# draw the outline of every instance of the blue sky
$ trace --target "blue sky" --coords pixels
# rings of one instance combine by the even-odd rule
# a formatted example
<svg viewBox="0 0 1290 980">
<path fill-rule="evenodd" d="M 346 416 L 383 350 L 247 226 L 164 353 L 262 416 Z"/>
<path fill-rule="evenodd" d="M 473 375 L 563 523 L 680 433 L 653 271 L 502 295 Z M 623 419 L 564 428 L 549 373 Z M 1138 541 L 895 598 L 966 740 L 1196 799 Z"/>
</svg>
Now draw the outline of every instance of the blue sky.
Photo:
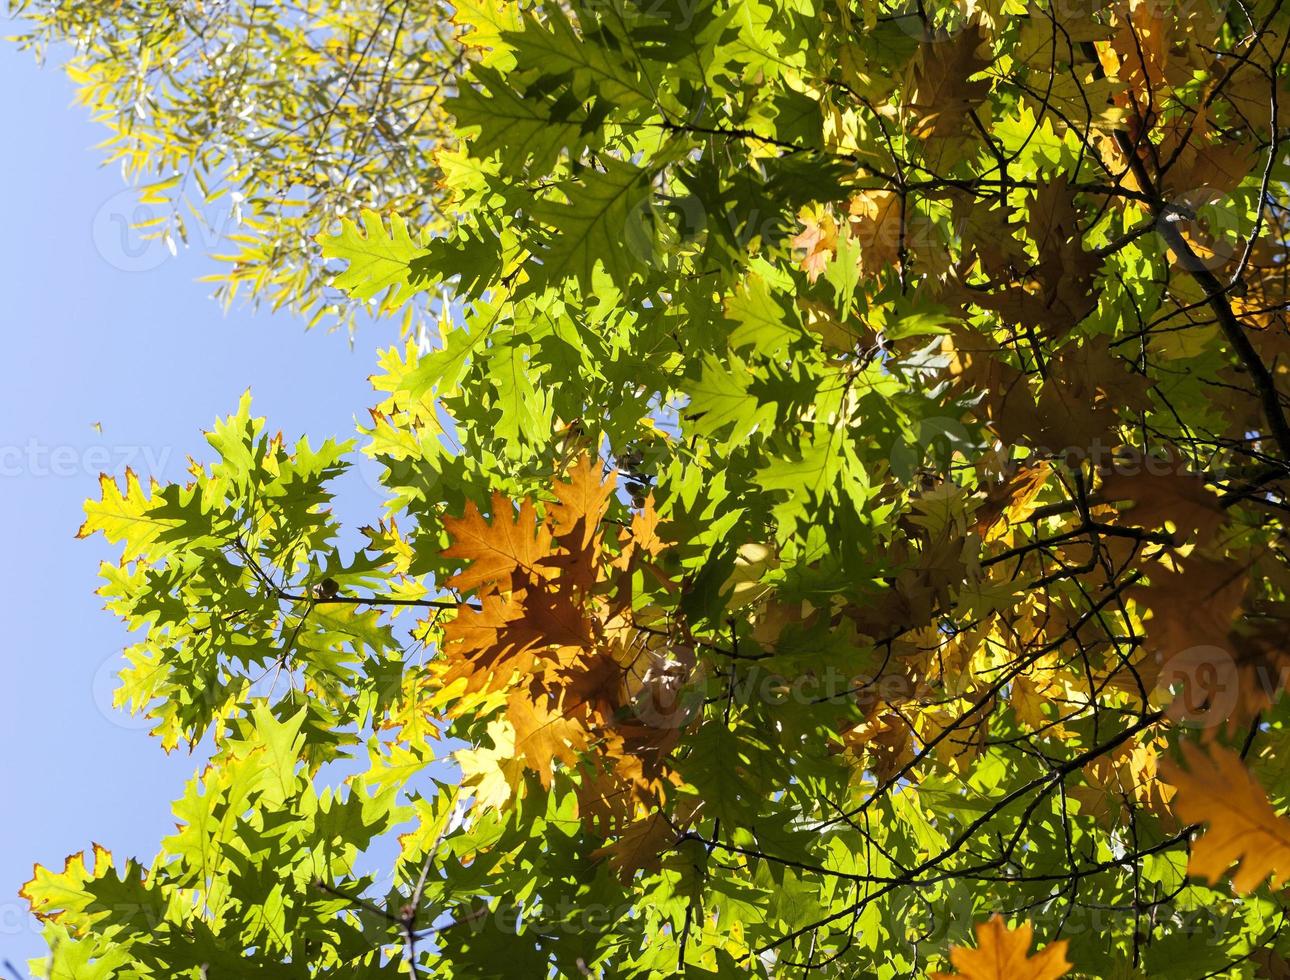
<svg viewBox="0 0 1290 980">
<path fill-rule="evenodd" d="M 15 894 L 36 861 L 61 866 L 64 857 L 97 841 L 116 853 L 150 859 L 173 824 L 169 806 L 199 761 L 180 753 L 165 757 L 139 724 L 110 710 L 111 681 L 128 636 L 94 595 L 97 563 L 117 557 L 103 540 L 75 541 L 83 499 L 96 494 L 99 469 L 181 479 L 188 454 L 205 459 L 202 432 L 216 416 L 235 410 L 240 393 L 250 386 L 257 411 L 288 436 L 347 437 L 374 398 L 366 379 L 375 365 L 375 349 L 397 340 L 394 325 L 365 328 L 351 348 L 343 334 L 305 331 L 299 320 L 236 308 L 226 315 L 196 280 L 215 266 L 198 248 L 173 257 L 123 234 L 120 218 L 131 209 L 118 169 L 101 167 L 94 145 L 103 135 L 71 101 L 72 87 L 56 66 L 37 68 L 28 56 L 0 44 L 0 88 L 7 148 L 0 152 L 0 176 L 9 215 L 0 243 L 0 322 L 5 350 L 0 387 L 0 529 L 4 566 L 0 579 L 5 675 L 0 702 L 0 958 L 21 965 L 43 951 L 36 926 Z M 336 506 L 342 518 L 362 524 L 377 516 L 381 501 L 362 479 L 348 478 Z"/>
</svg>

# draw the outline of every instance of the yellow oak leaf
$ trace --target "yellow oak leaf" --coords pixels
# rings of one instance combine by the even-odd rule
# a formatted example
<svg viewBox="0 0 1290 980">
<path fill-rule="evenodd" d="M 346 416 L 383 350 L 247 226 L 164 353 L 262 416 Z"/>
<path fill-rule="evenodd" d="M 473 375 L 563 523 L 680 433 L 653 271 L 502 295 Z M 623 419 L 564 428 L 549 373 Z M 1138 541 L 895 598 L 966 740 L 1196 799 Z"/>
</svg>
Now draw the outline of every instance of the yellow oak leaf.
<svg viewBox="0 0 1290 980">
<path fill-rule="evenodd" d="M 153 496 L 159 486 L 154 479 L 147 491 L 133 470 L 127 469 L 124 475 L 125 491 L 121 490 L 115 478 L 105 473 L 100 475 L 101 501 L 88 500 L 85 505 L 86 518 L 76 534 L 77 538 L 86 538 L 100 530 L 110 543 L 124 542 L 127 556 L 148 556 L 157 538 L 174 525 L 174 521 L 159 517 L 154 511 L 160 501 Z"/>
<path fill-rule="evenodd" d="M 458 39 L 462 45 L 477 52 L 486 66 L 498 65 L 504 68 L 513 64 L 512 46 L 504 40 L 503 32 L 518 31 L 524 26 L 520 6 L 505 0 L 458 0 L 453 5 L 452 23 L 462 31 Z"/>
<path fill-rule="evenodd" d="M 516 760 L 523 760 L 527 768 L 538 773 L 544 787 L 549 789 L 553 772 L 552 765 L 557 760 L 571 766 L 576 764 L 579 752 L 587 747 L 589 732 L 581 720 L 558 707 L 543 703 L 542 695 L 518 689 L 509 696 L 507 707 L 507 719 L 514 732 L 514 751 Z"/>
<path fill-rule="evenodd" d="M 1125 826 L 1131 818 L 1130 808 L 1134 804 L 1140 804 L 1159 818 L 1164 826 L 1172 831 L 1177 829 L 1177 820 L 1169 803 L 1177 790 L 1158 776 L 1162 743 L 1159 739 L 1140 743 L 1131 741 L 1087 764 L 1082 771 L 1082 783 L 1067 787 L 1067 796 L 1079 801 L 1081 813 L 1092 817 L 1106 827 Z"/>
<path fill-rule="evenodd" d="M 1044 709 L 1051 702 L 1048 696 L 1046 687 L 1034 679 L 1023 674 L 1016 677 L 1012 682 L 1009 702 L 1019 722 L 1031 731 L 1037 732 L 1049 729 L 1048 717 Z"/>
<path fill-rule="evenodd" d="M 94 843 L 91 864 L 87 864 L 85 852 L 78 852 L 67 857 L 62 872 L 55 872 L 40 865 L 34 867 L 33 878 L 21 887 L 18 895 L 29 902 L 32 913 L 41 920 L 56 921 L 72 916 L 79 919 L 92 902 L 92 898 L 85 890 L 85 885 L 96 877 L 102 877 L 112 866 L 112 854 L 100 845 Z"/>
<path fill-rule="evenodd" d="M 462 770 L 462 786 L 474 797 L 474 806 L 483 809 L 499 809 L 522 788 L 524 764 L 515 754 L 515 730 L 506 719 L 497 719 L 489 723 L 487 731 L 492 747 L 482 746 L 458 751 L 453 755 Z"/>
</svg>

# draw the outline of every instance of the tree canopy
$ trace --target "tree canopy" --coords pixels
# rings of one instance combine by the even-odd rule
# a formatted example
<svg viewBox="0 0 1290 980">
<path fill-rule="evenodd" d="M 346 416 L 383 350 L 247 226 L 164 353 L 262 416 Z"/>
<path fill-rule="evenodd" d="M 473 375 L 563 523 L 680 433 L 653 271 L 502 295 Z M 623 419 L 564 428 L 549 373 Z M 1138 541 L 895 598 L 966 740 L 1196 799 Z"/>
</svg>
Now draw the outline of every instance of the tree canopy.
<svg viewBox="0 0 1290 980">
<path fill-rule="evenodd" d="M 1283 887 L 1290 872 L 1286 525 L 1290 463 L 1285 81 L 1290 15 L 1280 3 L 793 0 L 461 0 L 434 58 L 462 66 L 444 89 L 444 138 L 365 162 L 381 180 L 409 166 L 421 195 L 316 228 L 334 289 L 392 315 L 431 289 L 451 296 L 430 350 L 407 337 L 380 355 L 374 409 L 352 443 L 287 441 L 243 403 L 208 433 L 209 453 L 184 484 L 105 480 L 81 530 L 121 545 L 121 562 L 102 567 L 106 605 L 134 631 L 118 703 L 149 718 L 164 749 L 210 744 L 213 758 L 175 805 L 177 828 L 149 864 L 96 850 L 37 873 L 23 892 L 47 924 L 51 977 L 911 977 L 990 979 L 1288 976 Z M 359 452 L 378 461 L 388 500 L 351 554 L 329 507 L 334 482 Z M 389 70 L 411 99 L 431 94 L 412 55 Z M 365 110 L 354 108 L 332 153 L 355 154 Z"/>
<path fill-rule="evenodd" d="M 451 126 L 441 104 L 462 64 L 456 29 L 435 0 L 348 0 L 341 4 L 307 0 L 77 0 L 9 0 L 18 33 L 12 39 L 38 56 L 64 58 L 80 104 L 109 130 L 101 146 L 107 162 L 117 164 L 146 206 L 139 233 L 171 247 L 201 246 L 220 261 L 210 278 L 220 299 L 230 304 L 240 296 L 302 314 L 310 322 L 353 327 L 360 306 L 330 286 L 331 274 L 315 240 L 316 228 L 365 207 L 390 208 L 428 228 L 442 219 L 428 190 L 437 179 L 432 150 L 452 142 Z M 419 326 L 423 310 L 407 307 L 405 323 Z"/>
</svg>

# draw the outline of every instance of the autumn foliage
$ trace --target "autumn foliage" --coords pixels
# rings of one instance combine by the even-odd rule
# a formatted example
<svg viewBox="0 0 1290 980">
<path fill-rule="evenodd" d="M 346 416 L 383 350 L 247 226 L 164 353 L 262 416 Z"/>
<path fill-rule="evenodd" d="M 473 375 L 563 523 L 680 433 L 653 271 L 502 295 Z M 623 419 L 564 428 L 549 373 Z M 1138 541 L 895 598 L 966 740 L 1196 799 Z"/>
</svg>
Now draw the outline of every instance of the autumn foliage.
<svg viewBox="0 0 1290 980">
<path fill-rule="evenodd" d="M 337 288 L 377 309 L 437 317 L 438 336 L 407 336 L 381 355 L 360 440 L 387 493 L 358 550 L 342 551 L 330 494 L 354 447 L 269 436 L 246 402 L 208 434 L 214 457 L 181 486 L 106 481 L 84 524 L 124 548 L 101 588 L 110 609 L 139 631 L 122 676 L 120 705 L 147 715 L 166 749 L 210 741 L 214 756 L 175 807 L 179 826 L 151 865 L 75 856 L 61 873 L 41 867 L 26 891 L 64 967 L 151 976 L 724 977 L 1285 977 L 1284 888 L 1290 869 L 1286 513 L 1289 502 L 1286 84 L 1290 12 L 1277 3 L 881 3 L 870 0 L 662 0 L 519 4 L 469 0 L 447 10 L 463 68 L 448 93 L 426 93 L 454 122 L 436 152 L 435 203 L 452 222 L 427 228 L 378 206 L 318 231 Z M 123 908 L 154 910 L 147 929 Z"/>
</svg>

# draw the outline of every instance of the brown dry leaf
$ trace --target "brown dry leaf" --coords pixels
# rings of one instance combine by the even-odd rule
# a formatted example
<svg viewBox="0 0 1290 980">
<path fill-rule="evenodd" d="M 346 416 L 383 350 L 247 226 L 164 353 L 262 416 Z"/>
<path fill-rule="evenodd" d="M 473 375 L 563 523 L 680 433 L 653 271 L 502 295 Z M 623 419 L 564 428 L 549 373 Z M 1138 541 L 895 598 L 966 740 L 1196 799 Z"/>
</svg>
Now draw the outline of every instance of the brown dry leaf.
<svg viewBox="0 0 1290 980">
<path fill-rule="evenodd" d="M 1193 843 L 1188 866 L 1188 873 L 1203 878 L 1213 885 L 1226 876 L 1233 863 L 1240 863 L 1231 879 L 1237 893 L 1248 894 L 1270 877 L 1275 885 L 1284 883 L 1290 875 L 1290 820 L 1275 813 L 1264 791 L 1235 752 L 1213 743 L 1207 751 L 1192 742 L 1182 743 L 1186 769 L 1169 760 L 1160 765 L 1163 776 L 1178 788 L 1174 808 L 1181 818 L 1190 823 L 1204 822 L 1208 827 Z"/>
<path fill-rule="evenodd" d="M 1155 700 L 1168 704 L 1169 718 L 1193 725 L 1226 723 L 1236 728 L 1245 727 L 1261 712 L 1272 706 L 1284 691 L 1288 662 L 1284 630 L 1240 614 L 1239 601 L 1242 596 L 1232 587 L 1226 600 L 1201 600 L 1206 607 L 1193 619 L 1185 612 L 1160 628 L 1173 631 L 1172 647 L 1157 648 L 1156 612 L 1148 622 L 1148 632 L 1155 656 L 1151 662 L 1137 665 L 1138 675 L 1155 688 Z M 1153 599 L 1148 593 L 1143 600 L 1149 606 Z M 1185 598 L 1177 600 L 1179 607 L 1186 604 Z M 1125 690 L 1126 682 L 1115 685 Z"/>
<path fill-rule="evenodd" d="M 1112 29 L 1097 19 L 1097 5 L 1086 5 L 1076 9 L 1064 8 L 1059 32 L 1048 17 L 1024 17 L 1011 54 L 1017 64 L 1026 66 L 1032 92 L 1023 95 L 1023 101 L 1038 114 L 1047 114 L 1058 133 L 1074 124 L 1078 130 L 1086 117 L 1091 129 L 1102 132 L 1121 125 L 1125 113 L 1115 105 L 1115 97 L 1123 87 L 1117 79 L 1106 77 L 1095 51 L 1089 52 L 1089 42 L 1105 42 L 1113 35 Z"/>
<path fill-rule="evenodd" d="M 1228 64 L 1213 67 L 1209 73 L 1206 97 L 1210 97 L 1215 90 L 1219 92 L 1215 105 L 1226 103 L 1233 117 L 1241 119 L 1253 132 L 1268 132 L 1271 123 L 1270 106 L 1271 92 L 1266 70 L 1256 59 L 1234 65 Z M 1282 78 L 1278 84 L 1278 98 L 1282 107 L 1290 102 L 1290 88 Z"/>
<path fill-rule="evenodd" d="M 661 812 L 655 812 L 629 824 L 616 841 L 595 851 L 591 855 L 592 859 L 608 858 L 610 865 L 622 881 L 629 882 L 637 870 L 656 871 L 660 868 L 660 855 L 677 838 L 677 833 Z"/>
<path fill-rule="evenodd" d="M 990 68 L 986 39 L 980 24 L 973 24 L 947 41 L 936 39 L 922 41 L 912 67 L 912 97 L 905 107 L 914 118 L 912 130 L 917 137 L 924 139 L 948 139 L 962 136 L 970 125 L 969 114 L 986 99 L 990 90 L 989 79 L 968 80 Z"/>
<path fill-rule="evenodd" d="M 1074 198 L 1075 192 L 1064 175 L 1042 184 L 1031 205 L 1028 232 L 1038 248 L 1039 262 L 1036 273 L 1042 288 L 1041 294 L 1044 310 L 1035 325 L 1059 335 L 1077 324 L 1095 308 L 1094 279 L 1101 266 L 1101 259 L 1094 253 L 1084 251 Z"/>
<path fill-rule="evenodd" d="M 1110 350 L 1108 337 L 1090 337 L 1080 346 L 1069 345 L 1049 361 L 1038 401 L 1043 428 L 1039 438 L 1047 449 L 1062 456 L 1074 454 L 1077 460 L 1087 459 L 1095 447 L 1114 445 L 1114 430 L 1125 420 L 1125 414 L 1150 408 L 1148 379 L 1126 369 L 1126 361 Z"/>
<path fill-rule="evenodd" d="M 1168 159 L 1176 154 L 1175 161 L 1161 179 L 1165 190 L 1174 196 L 1187 195 L 1204 187 L 1216 195 L 1225 195 L 1235 190 L 1260 162 L 1259 156 L 1249 144 L 1229 139 L 1213 132 L 1213 123 L 1208 115 L 1198 121 L 1189 116 L 1190 125 L 1176 135 L 1167 131 L 1160 151 L 1162 158 Z"/>
<path fill-rule="evenodd" d="M 1275 704 L 1285 687 L 1290 661 L 1285 630 L 1279 626 L 1242 618 L 1229 636 L 1237 673 L 1243 716 L 1250 718 Z"/>
<path fill-rule="evenodd" d="M 1052 466 L 1044 460 L 1030 465 L 1023 465 L 1005 482 L 986 487 L 984 503 L 977 509 L 974 529 L 984 540 L 990 540 L 1014 525 L 1025 521 L 1034 510 L 1036 500 L 1047 484 L 1052 472 Z M 1002 522 L 994 534 L 989 532 Z"/>
<path fill-rule="evenodd" d="M 1033 956 L 1029 955 L 1033 930 L 1028 921 L 1010 930 L 1001 915 L 995 914 L 990 920 L 975 927 L 978 943 L 976 948 L 954 947 L 949 955 L 957 973 L 932 973 L 932 980 L 1055 980 L 1065 975 L 1072 967 L 1065 957 L 1067 943 L 1064 939 L 1049 944 Z"/>
<path fill-rule="evenodd" d="M 1216 494 L 1207 487 L 1202 478 L 1189 470 L 1186 461 L 1173 454 L 1165 457 L 1136 455 L 1121 457 L 1109 468 L 1103 470 L 1101 497 L 1110 502 L 1131 504 L 1119 512 L 1115 523 L 1156 531 L 1174 530 L 1179 541 L 1194 540 L 1199 546 L 1211 542 L 1228 517 Z"/>
<path fill-rule="evenodd" d="M 1039 427 L 1038 407 L 1025 374 L 1003 360 L 1000 353 L 985 338 L 964 329 L 952 332 L 943 339 L 941 350 L 950 359 L 949 370 L 955 391 L 964 394 L 978 393 L 983 397 L 976 411 L 990 424 L 991 428 L 1005 444 L 1024 444 Z"/>
<path fill-rule="evenodd" d="M 1263 947 L 1250 954 L 1250 959 L 1259 968 L 1256 976 L 1265 980 L 1290 980 L 1290 963 L 1279 953 L 1271 947 Z"/>
<path fill-rule="evenodd" d="M 568 648 L 587 647 L 594 642 L 594 627 L 580 595 L 573 590 L 575 583 L 572 578 L 559 580 L 556 589 L 536 588 L 516 595 L 515 599 L 522 609 L 526 628 L 536 629 L 544 638 L 544 645 L 556 651 Z M 562 659 L 553 653 L 553 659 Z"/>
<path fill-rule="evenodd" d="M 948 194 L 951 201 L 953 223 L 962 239 L 962 275 L 966 276 L 975 264 L 979 264 L 981 270 L 989 279 L 1002 279 L 1029 265 L 1029 260 L 1019 237 L 1020 225 L 1014 221 L 1009 208 L 1002 206 L 989 207 L 976 196 L 965 191 L 951 190 Z"/>
<path fill-rule="evenodd" d="M 1146 625 L 1150 651 L 1163 661 L 1191 648 L 1202 646 L 1227 647 L 1229 633 L 1240 612 L 1248 581 L 1245 563 L 1235 558 L 1210 558 L 1196 553 L 1185 558 L 1153 564 L 1150 571 L 1150 584 L 1130 589 L 1127 594 L 1147 606 L 1152 611 Z"/>
<path fill-rule="evenodd" d="M 1075 191 L 1063 176 L 1047 182 L 1037 190 L 1030 204 L 1027 231 L 1035 243 L 1038 258 L 1031 277 L 1023 280 L 1008 280 L 1006 286 L 989 291 L 972 290 L 963 299 L 985 309 L 995 311 L 1006 324 L 1039 329 L 1045 338 L 1063 337 L 1096 308 L 1095 279 L 1103 260 L 1095 253 L 1084 250 L 1074 201 Z"/>
<path fill-rule="evenodd" d="M 1045 338 L 1060 338 L 1068 333 L 1096 307 L 1095 280 L 1103 262 L 1094 251 L 1085 251 L 1076 217 L 1075 192 L 1063 176 L 1041 186 L 1031 201 L 1027 231 L 1035 242 L 1038 258 L 1030 278 L 1022 280 L 1007 280 L 1007 285 L 988 291 L 976 289 L 963 291 L 960 299 L 984 309 L 993 309 L 1007 324 L 1040 330 Z"/>
</svg>

